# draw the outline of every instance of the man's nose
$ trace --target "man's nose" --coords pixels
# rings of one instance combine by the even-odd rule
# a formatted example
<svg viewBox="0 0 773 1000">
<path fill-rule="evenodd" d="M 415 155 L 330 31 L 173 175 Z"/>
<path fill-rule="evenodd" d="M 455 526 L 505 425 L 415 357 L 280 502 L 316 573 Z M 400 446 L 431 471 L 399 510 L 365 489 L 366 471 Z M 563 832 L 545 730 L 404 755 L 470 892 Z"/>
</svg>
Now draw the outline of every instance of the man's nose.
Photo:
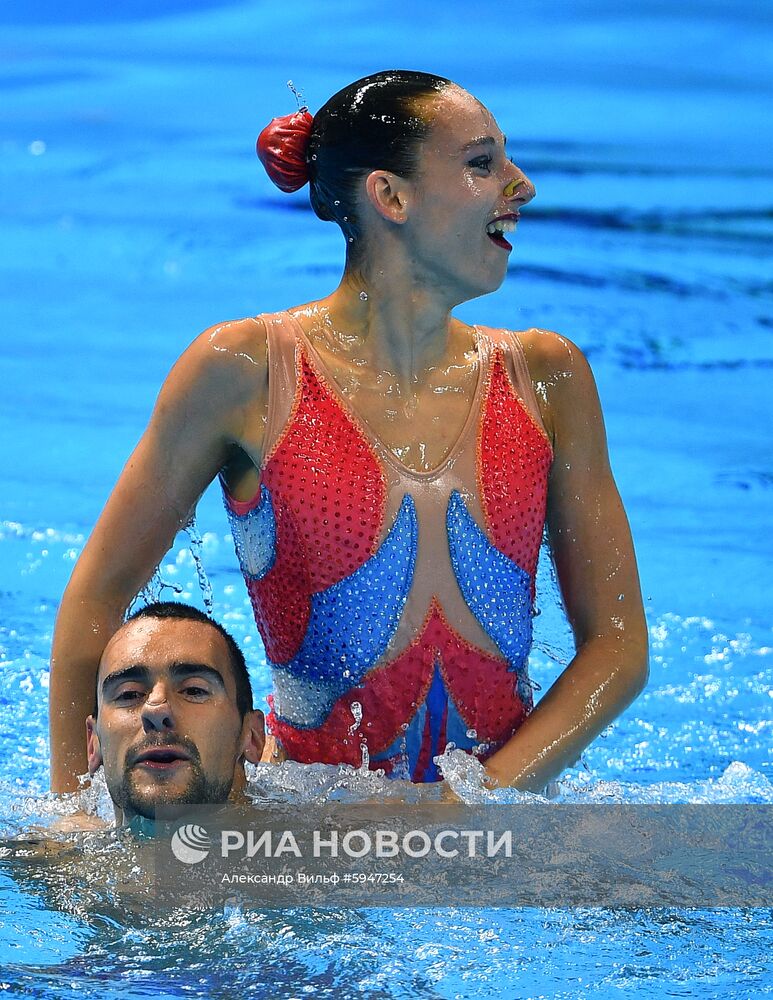
<svg viewBox="0 0 773 1000">
<path fill-rule="evenodd" d="M 158 684 L 149 694 L 144 704 L 141 712 L 144 731 L 148 732 L 168 730 L 174 727 L 173 713 L 168 698 L 168 694 L 165 687 Z"/>
</svg>

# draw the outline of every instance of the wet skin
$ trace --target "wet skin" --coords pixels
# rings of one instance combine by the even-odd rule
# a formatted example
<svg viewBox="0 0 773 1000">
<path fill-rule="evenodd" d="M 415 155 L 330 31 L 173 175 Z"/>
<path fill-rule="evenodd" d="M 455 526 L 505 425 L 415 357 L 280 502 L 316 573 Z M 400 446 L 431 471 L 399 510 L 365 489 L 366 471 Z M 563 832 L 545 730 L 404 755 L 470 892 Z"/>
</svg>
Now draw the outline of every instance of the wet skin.
<svg viewBox="0 0 773 1000">
<path fill-rule="evenodd" d="M 226 643 L 217 631 L 205 623 L 180 619 L 143 618 L 128 623 L 108 642 L 99 667 L 97 692 L 98 713 L 87 721 L 88 761 L 91 774 L 103 763 L 106 780 L 119 820 L 127 821 L 135 814 L 152 817 L 157 804 L 226 801 L 237 777 L 243 779 L 242 759 L 258 762 L 263 744 L 261 713 L 249 711 L 242 720 L 236 703 L 236 685 Z"/>
<path fill-rule="evenodd" d="M 505 277 L 511 245 L 505 240 L 495 241 L 487 231 L 487 224 L 504 217 L 517 216 L 521 207 L 533 199 L 536 192 L 530 180 L 507 156 L 504 136 L 492 114 L 470 94 L 458 88 L 451 88 L 427 103 L 432 126 L 420 156 L 417 174 L 409 181 L 395 180 L 391 201 L 378 197 L 378 176 L 372 175 L 368 182 L 374 209 L 402 225 L 402 239 L 416 285 L 450 307 L 497 289 Z M 402 197 L 402 215 L 394 202 Z"/>
<path fill-rule="evenodd" d="M 356 269 L 348 269 L 339 288 L 327 297 L 291 310 L 353 408 L 405 465 L 424 473 L 440 465 L 465 423 L 477 385 L 479 362 L 474 329 L 449 315 L 454 306 L 500 287 L 507 271 L 510 243 L 487 234 L 487 228 L 494 220 L 515 216 L 535 195 L 533 184 L 506 155 L 504 136 L 490 112 L 466 91 L 453 87 L 425 102 L 423 109 L 433 124 L 419 154 L 416 174 L 409 179 L 376 169 L 364 180 L 358 213 L 362 231 Z M 244 428 L 250 445 L 231 458 L 225 472 L 230 492 L 239 499 L 249 499 L 256 490 L 266 411 L 255 406 Z M 217 327 L 212 334 L 213 350 L 234 350 L 233 331 Z M 259 367 L 266 363 L 251 334 L 252 345 L 237 348 Z"/>
<path fill-rule="evenodd" d="M 407 466 L 423 472 L 438 465 L 467 418 L 477 382 L 478 364 L 472 328 L 450 315 L 455 305 L 499 288 L 508 267 L 509 251 L 486 232 L 491 221 L 516 212 L 534 196 L 533 185 L 505 155 L 504 138 L 491 114 L 470 94 L 452 85 L 426 101 L 430 131 L 419 151 L 416 175 L 406 179 L 377 168 L 361 180 L 358 208 L 362 233 L 355 264 L 350 256 L 340 285 L 327 297 L 292 309 L 340 386 L 351 385 L 351 409 L 372 425 Z M 82 768 L 81 721 L 88 712 L 96 665 L 125 608 L 164 555 L 206 486 L 221 472 L 236 499 L 251 499 L 258 485 L 268 407 L 268 370 L 265 326 L 258 318 L 216 325 L 203 333 L 178 361 L 162 389 L 148 429 L 126 467 L 76 567 L 61 604 L 55 637 L 51 678 L 52 788 L 71 791 Z M 548 526 L 562 594 L 577 643 L 576 657 L 513 737 L 485 766 L 493 781 L 538 790 L 555 777 L 638 695 L 647 678 L 647 638 L 634 552 L 627 521 L 609 466 L 604 426 L 593 376 L 579 348 L 553 331 L 533 329 L 518 332 L 555 454 L 548 487 Z"/>
<path fill-rule="evenodd" d="M 457 88 L 452 89 L 424 104 L 433 125 L 421 151 L 416 175 L 408 180 L 383 171 L 373 171 L 366 180 L 359 214 L 364 226 L 362 262 L 331 296 L 292 311 L 350 404 L 404 464 L 424 473 L 440 465 L 466 422 L 478 381 L 479 360 L 474 329 L 448 315 L 455 305 L 499 288 L 507 271 L 510 243 L 486 232 L 493 221 L 514 216 L 535 196 L 532 183 L 505 155 L 505 138 L 492 116 L 477 100 Z M 239 483 L 237 462 L 229 470 L 229 486 L 242 499 L 257 483 L 247 468 L 247 483 Z M 406 295 L 394 295 L 394 288 L 406 288 Z"/>
</svg>

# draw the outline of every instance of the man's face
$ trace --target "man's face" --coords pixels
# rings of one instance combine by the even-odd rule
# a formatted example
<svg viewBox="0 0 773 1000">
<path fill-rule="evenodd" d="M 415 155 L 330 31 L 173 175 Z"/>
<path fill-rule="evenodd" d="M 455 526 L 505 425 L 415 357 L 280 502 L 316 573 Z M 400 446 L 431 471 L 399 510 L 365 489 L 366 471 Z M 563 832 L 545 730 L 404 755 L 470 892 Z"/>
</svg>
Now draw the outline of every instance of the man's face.
<svg viewBox="0 0 773 1000">
<path fill-rule="evenodd" d="M 222 803 L 228 798 L 241 757 L 257 763 L 262 747 L 262 721 L 260 712 L 248 713 L 242 721 L 236 703 L 236 686 L 227 646 L 219 632 L 205 623 L 182 619 L 139 618 L 122 627 L 110 641 L 103 654 L 97 678 L 97 717 L 87 720 L 89 769 L 92 774 L 103 763 L 107 785 L 117 811 L 121 809 L 124 821 L 137 814 L 153 818 L 157 804 Z"/>
</svg>

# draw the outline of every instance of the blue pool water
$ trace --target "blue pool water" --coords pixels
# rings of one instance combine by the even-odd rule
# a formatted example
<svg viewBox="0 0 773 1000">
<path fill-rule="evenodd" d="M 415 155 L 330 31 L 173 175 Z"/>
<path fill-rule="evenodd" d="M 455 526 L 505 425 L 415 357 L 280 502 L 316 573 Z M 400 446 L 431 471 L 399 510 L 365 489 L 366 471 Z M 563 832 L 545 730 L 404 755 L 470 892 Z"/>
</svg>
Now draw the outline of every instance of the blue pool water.
<svg viewBox="0 0 773 1000">
<path fill-rule="evenodd" d="M 773 474 L 769 380 L 773 375 L 773 137 L 769 110 L 773 88 L 773 10 L 753 0 L 696 3 L 526 0 L 514 6 L 392 2 L 388 18 L 365 2 L 274 4 L 124 0 L 118 5 L 6 1 L 0 10 L 0 203 L 5 224 L 0 271 L 3 295 L 3 472 L 0 523 L 0 831 L 9 836 L 38 815 L 47 781 L 47 657 L 56 605 L 77 554 L 145 420 L 166 370 L 192 336 L 217 320 L 281 308 L 328 292 L 341 270 L 341 237 L 310 214 L 304 194 L 285 198 L 271 188 L 251 152 L 254 135 L 269 118 L 294 107 L 285 82 L 291 78 L 313 110 L 348 81 L 390 64 L 422 68 L 456 79 L 488 104 L 511 139 L 511 153 L 536 183 L 538 197 L 523 214 L 507 280 L 499 293 L 461 308 L 461 317 L 492 325 L 552 327 L 578 341 L 592 361 L 603 401 L 615 473 L 633 525 L 652 639 L 652 677 L 646 692 L 587 754 L 563 787 L 566 800 L 772 802 L 771 721 L 770 509 Z M 770 994 L 771 915 L 768 911 L 371 910 L 128 917 L 73 905 L 65 884 L 45 894 L 0 868 L 0 989 L 21 997 L 184 997 L 757 997 Z M 198 524 L 216 612 L 243 642 L 261 699 L 270 686 L 217 493 L 210 491 L 199 506 Z M 162 577 L 201 604 L 195 563 L 184 538 L 161 566 Z M 560 668 L 538 649 L 533 672 L 544 687 Z"/>
</svg>

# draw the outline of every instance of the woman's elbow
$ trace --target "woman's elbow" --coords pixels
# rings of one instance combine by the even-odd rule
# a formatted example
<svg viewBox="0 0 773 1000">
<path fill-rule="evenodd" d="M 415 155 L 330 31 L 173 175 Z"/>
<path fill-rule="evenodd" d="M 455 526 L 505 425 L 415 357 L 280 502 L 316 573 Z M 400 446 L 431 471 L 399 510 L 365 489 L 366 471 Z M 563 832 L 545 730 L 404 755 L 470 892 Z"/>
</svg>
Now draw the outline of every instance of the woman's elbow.
<svg viewBox="0 0 773 1000">
<path fill-rule="evenodd" d="M 640 696 L 648 684 L 649 678 L 649 646 L 646 626 L 641 630 L 636 630 L 639 634 L 633 636 L 623 644 L 621 659 L 622 671 L 628 683 L 631 702 Z"/>
</svg>

